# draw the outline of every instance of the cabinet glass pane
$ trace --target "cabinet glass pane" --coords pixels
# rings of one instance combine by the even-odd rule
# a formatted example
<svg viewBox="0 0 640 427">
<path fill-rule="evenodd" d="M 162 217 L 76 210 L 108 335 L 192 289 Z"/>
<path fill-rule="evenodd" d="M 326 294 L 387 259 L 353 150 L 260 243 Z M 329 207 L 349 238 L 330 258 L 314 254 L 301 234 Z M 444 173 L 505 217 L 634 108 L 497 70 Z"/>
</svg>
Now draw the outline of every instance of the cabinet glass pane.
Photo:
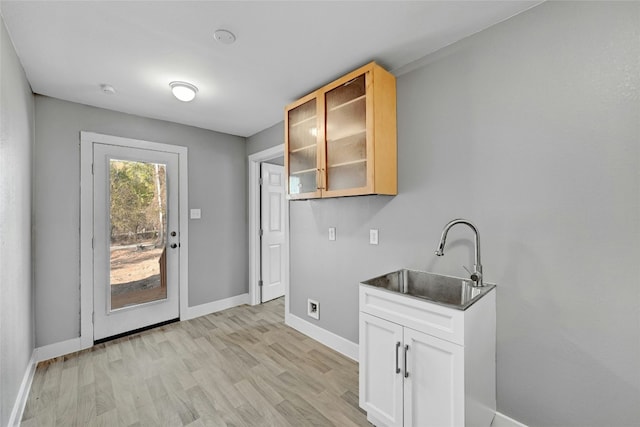
<svg viewBox="0 0 640 427">
<path fill-rule="evenodd" d="M 295 194 L 313 192 L 317 191 L 317 113 L 316 100 L 312 99 L 288 112 L 289 162 L 289 194 Z"/>
<path fill-rule="evenodd" d="M 365 74 L 343 85 L 330 91 L 325 95 L 326 111 L 327 168 L 327 186 L 329 190 L 337 190 L 362 187 L 366 186 L 367 171 L 366 130 L 366 97 Z"/>
</svg>

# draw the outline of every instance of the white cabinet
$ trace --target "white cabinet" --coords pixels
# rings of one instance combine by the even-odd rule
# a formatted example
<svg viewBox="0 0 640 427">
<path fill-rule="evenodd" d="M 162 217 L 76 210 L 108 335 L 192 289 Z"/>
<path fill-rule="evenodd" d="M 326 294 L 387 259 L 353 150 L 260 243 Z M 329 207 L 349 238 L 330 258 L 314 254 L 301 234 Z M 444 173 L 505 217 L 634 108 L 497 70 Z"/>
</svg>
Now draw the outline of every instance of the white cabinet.
<svg viewBox="0 0 640 427">
<path fill-rule="evenodd" d="M 403 426 L 403 389 L 402 354 L 404 350 L 403 341 L 403 327 L 399 325 L 365 313 L 360 313 L 359 326 L 360 341 L 359 348 L 359 384 L 360 406 L 368 413 L 368 419 L 376 425 L 397 426 Z"/>
<path fill-rule="evenodd" d="M 368 420 L 378 427 L 405 426 L 427 427 L 464 426 L 490 426 L 495 412 L 495 288 L 464 311 L 437 305 L 424 300 L 368 286 L 360 285 L 359 357 L 360 361 L 360 405 L 367 413 Z"/>
<path fill-rule="evenodd" d="M 464 397 L 461 392 L 464 384 L 463 348 L 460 346 L 408 328 L 404 328 L 404 343 L 407 355 L 405 368 L 404 395 L 404 425 L 411 426 L 451 426 L 464 425 L 462 416 Z"/>
</svg>

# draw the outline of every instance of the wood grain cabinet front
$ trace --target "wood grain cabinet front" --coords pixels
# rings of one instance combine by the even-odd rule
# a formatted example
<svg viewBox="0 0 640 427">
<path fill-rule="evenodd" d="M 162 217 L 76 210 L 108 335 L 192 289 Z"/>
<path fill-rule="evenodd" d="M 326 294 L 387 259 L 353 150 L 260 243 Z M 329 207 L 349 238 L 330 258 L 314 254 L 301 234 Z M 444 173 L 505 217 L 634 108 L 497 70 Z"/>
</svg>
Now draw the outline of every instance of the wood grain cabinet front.
<svg viewBox="0 0 640 427">
<path fill-rule="evenodd" d="M 373 62 L 354 71 L 287 106 L 285 110 L 285 141 L 287 154 L 285 164 L 288 182 L 287 191 L 290 199 L 322 198 L 374 194 L 397 195 L 396 85 L 394 76 Z"/>
</svg>

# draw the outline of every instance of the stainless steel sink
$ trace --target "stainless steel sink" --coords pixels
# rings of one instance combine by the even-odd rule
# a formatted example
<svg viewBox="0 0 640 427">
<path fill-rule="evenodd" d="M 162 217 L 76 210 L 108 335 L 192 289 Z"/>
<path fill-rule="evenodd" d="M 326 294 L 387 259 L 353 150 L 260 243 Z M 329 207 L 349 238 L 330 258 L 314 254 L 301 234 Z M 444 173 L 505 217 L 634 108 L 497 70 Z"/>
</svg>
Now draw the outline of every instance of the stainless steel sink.
<svg viewBox="0 0 640 427">
<path fill-rule="evenodd" d="M 472 280 L 413 270 L 403 269 L 361 282 L 364 284 L 428 300 L 438 304 L 462 310 L 466 309 L 496 286 L 485 283 L 484 287 L 474 287 Z"/>
</svg>

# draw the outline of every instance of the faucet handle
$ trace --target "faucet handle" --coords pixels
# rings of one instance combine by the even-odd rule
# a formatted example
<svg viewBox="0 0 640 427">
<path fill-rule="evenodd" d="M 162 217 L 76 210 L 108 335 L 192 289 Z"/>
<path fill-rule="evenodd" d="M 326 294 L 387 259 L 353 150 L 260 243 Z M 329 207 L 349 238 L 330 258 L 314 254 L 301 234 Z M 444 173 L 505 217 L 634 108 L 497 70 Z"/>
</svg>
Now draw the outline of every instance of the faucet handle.
<svg viewBox="0 0 640 427">
<path fill-rule="evenodd" d="M 478 271 L 471 272 L 467 267 L 463 265 L 462 267 L 468 272 L 470 276 L 470 280 L 471 280 L 477 283 L 480 281 L 481 277 L 481 273 Z"/>
</svg>

